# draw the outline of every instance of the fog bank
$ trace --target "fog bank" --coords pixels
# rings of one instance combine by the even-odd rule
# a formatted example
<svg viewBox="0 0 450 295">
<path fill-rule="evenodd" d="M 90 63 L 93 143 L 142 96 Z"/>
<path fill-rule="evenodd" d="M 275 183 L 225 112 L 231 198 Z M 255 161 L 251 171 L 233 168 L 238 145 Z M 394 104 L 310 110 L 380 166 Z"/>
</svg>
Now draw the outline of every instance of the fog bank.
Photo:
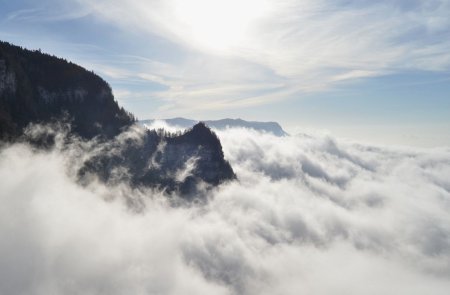
<svg viewBox="0 0 450 295">
<path fill-rule="evenodd" d="M 90 153 L 99 152 L 92 143 L 74 142 L 69 148 L 57 147 L 51 151 L 36 151 L 26 145 L 17 144 L 3 148 L 0 155 L 0 294 L 345 294 L 447 294 L 450 287 L 450 167 L 450 149 L 405 149 L 346 143 L 327 136 L 301 135 L 281 138 L 245 129 L 230 129 L 218 132 L 225 153 L 239 179 L 208 192 L 209 203 L 177 207 L 158 191 L 132 189 L 124 183 L 109 187 L 93 179 L 84 186 L 77 182 L 74 170 Z M 138 132 L 131 132 L 126 136 L 139 136 Z"/>
</svg>

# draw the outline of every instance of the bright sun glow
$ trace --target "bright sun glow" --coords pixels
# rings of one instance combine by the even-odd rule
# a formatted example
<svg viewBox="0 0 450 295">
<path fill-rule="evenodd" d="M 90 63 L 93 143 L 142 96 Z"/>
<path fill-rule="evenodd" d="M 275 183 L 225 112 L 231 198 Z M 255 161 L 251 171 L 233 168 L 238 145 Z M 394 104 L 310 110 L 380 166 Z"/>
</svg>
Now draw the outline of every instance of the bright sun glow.
<svg viewBox="0 0 450 295">
<path fill-rule="evenodd" d="M 269 10 L 268 1 L 261 0 L 175 0 L 174 10 L 175 16 L 180 25 L 183 26 L 183 30 L 196 44 L 206 48 L 221 51 L 238 47 L 251 35 L 251 31 L 257 20 L 266 15 Z"/>
</svg>

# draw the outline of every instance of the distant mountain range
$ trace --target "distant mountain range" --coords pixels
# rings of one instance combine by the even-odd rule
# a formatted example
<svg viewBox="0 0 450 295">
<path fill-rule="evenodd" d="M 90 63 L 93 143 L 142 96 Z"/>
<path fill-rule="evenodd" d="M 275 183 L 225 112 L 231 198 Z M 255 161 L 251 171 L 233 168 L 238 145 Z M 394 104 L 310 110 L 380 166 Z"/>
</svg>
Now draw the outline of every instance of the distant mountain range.
<svg viewBox="0 0 450 295">
<path fill-rule="evenodd" d="M 78 173 L 80 180 L 87 179 L 87 175 L 94 174 L 107 183 L 118 181 L 127 181 L 133 186 L 153 187 L 170 192 L 178 192 L 188 198 L 196 195 L 198 184 L 214 186 L 236 177 L 230 165 L 224 158 L 221 143 L 215 134 L 203 124 L 193 124 L 183 133 L 173 134 L 148 130 L 137 124 L 134 116 L 119 106 L 113 96 L 111 88 L 103 79 L 92 72 L 63 59 L 36 51 L 29 50 L 0 41 L 0 144 L 19 141 L 32 143 L 38 148 L 47 148 L 53 144 L 55 133 L 43 134 L 38 139 L 29 137 L 26 130 L 31 124 L 48 124 L 62 121 L 71 123 L 70 135 L 86 141 L 94 138 L 103 152 L 86 160 Z M 132 127 L 140 129 L 139 140 L 131 139 L 124 140 L 123 132 L 128 130 Z M 69 137 L 66 144 L 72 144 Z"/>
<path fill-rule="evenodd" d="M 228 119 L 214 120 L 210 120 L 202 121 L 208 126 L 215 129 L 222 130 L 228 128 L 238 127 L 243 128 L 247 128 L 274 134 L 274 135 L 279 136 L 284 136 L 288 135 L 277 122 L 269 122 L 247 121 L 240 119 Z M 178 118 L 165 119 L 157 120 L 167 123 L 168 125 L 177 126 L 187 129 L 190 128 L 200 121 L 195 120 L 178 117 Z M 139 123 L 144 124 L 150 125 L 156 121 L 155 119 L 149 119 L 147 120 L 140 120 Z"/>
</svg>

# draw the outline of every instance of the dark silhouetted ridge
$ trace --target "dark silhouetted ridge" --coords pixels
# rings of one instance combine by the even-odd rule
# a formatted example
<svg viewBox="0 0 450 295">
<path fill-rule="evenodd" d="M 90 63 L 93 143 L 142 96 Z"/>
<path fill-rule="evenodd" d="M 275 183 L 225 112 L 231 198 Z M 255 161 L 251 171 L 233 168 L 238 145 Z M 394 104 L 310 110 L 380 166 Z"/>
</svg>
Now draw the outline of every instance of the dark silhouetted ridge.
<svg viewBox="0 0 450 295">
<path fill-rule="evenodd" d="M 65 60 L 36 51 L 32 51 L 0 41 L 0 141 L 26 140 L 39 148 L 53 147 L 56 133 L 65 133 L 66 139 L 65 145 L 79 139 L 89 140 L 95 137 L 100 140 L 96 142 L 101 153 L 96 153 L 82 163 L 82 167 L 78 172 L 79 180 L 84 183 L 95 178 L 107 183 L 127 182 L 134 187 L 150 187 L 172 192 L 176 192 L 187 198 L 195 198 L 205 187 L 214 186 L 236 177 L 229 163 L 225 160 L 219 138 L 203 123 L 199 123 L 183 133 L 171 134 L 164 130 L 150 131 L 139 125 L 133 125 L 136 121 L 133 115 L 120 107 L 114 99 L 110 86 L 101 78 L 92 72 Z M 30 123 L 49 124 L 55 126 L 71 126 L 64 132 L 46 128 L 36 136 L 31 136 L 24 130 Z M 57 124 L 62 120 L 65 124 Z"/>
<path fill-rule="evenodd" d="M 263 132 L 270 133 L 277 136 L 286 136 L 288 135 L 277 122 L 268 122 L 248 121 L 240 119 L 222 119 L 220 120 L 211 120 L 203 121 L 206 125 L 212 128 L 219 130 L 223 130 L 229 128 L 244 128 L 251 129 Z M 159 120 L 165 122 L 170 125 L 178 126 L 184 128 L 190 128 L 199 121 L 183 118 L 177 117 L 179 118 L 165 119 Z M 140 120 L 139 122 L 142 124 L 151 124 L 156 120 L 150 119 L 146 120 Z"/>
<path fill-rule="evenodd" d="M 236 177 L 230 164 L 225 160 L 220 142 L 216 135 L 203 123 L 199 123 L 191 129 L 180 135 L 172 134 L 163 131 L 147 130 L 140 141 L 131 140 L 124 143 L 112 142 L 102 154 L 90 160 L 80 172 L 81 178 L 92 173 L 99 175 L 101 180 L 105 182 L 113 182 L 126 180 L 136 187 L 142 186 L 147 187 L 158 187 L 170 192 L 177 192 L 186 197 L 193 198 L 198 192 L 198 185 L 203 184 L 215 186 L 228 180 L 232 180 Z M 117 168 L 124 168 L 128 172 L 121 175 L 116 175 Z"/>
<path fill-rule="evenodd" d="M 122 129 L 131 125 L 135 120 L 133 116 L 118 105 L 113 96 L 110 86 L 99 76 L 77 65 L 60 58 L 36 51 L 29 50 L 0 41 L 0 138 L 7 139 L 12 139 L 20 135 L 25 127 L 30 123 L 44 123 L 66 116 L 71 122 L 73 132 L 85 138 L 91 138 L 98 135 L 110 138 L 120 133 Z"/>
</svg>

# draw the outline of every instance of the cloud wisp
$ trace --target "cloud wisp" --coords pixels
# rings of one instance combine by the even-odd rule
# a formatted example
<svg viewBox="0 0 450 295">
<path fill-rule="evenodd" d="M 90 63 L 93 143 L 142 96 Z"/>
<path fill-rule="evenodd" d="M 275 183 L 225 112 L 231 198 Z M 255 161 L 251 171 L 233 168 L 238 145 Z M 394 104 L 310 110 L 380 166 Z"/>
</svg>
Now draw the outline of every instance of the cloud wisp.
<svg viewBox="0 0 450 295">
<path fill-rule="evenodd" d="M 189 101 L 190 107 L 200 105 L 210 109 L 220 109 L 264 104 L 292 97 L 307 92 L 328 89 L 337 84 L 389 74 L 405 73 L 412 70 L 429 71 L 447 71 L 450 66 L 450 44 L 448 36 L 450 25 L 447 16 L 450 12 L 450 2 L 446 0 L 414 1 L 380 1 L 376 3 L 347 1 L 300 1 L 296 0 L 276 1 L 206 1 L 202 0 L 182 1 L 144 1 L 140 0 L 91 1 L 77 0 L 78 4 L 92 11 L 93 15 L 126 31 L 138 31 L 145 36 L 158 36 L 182 48 L 185 58 L 172 64 L 176 70 L 170 74 L 171 80 L 162 82 L 168 89 L 155 94 L 169 102 L 160 110 L 166 112 L 187 107 L 184 102 Z M 159 76 L 158 71 L 146 70 L 151 77 Z M 242 26 L 237 30 L 234 26 L 240 22 Z"/>
<path fill-rule="evenodd" d="M 92 143 L 74 142 L 72 146 L 44 152 L 19 144 L 2 147 L 0 158 L 0 294 L 46 294 L 53 293 L 76 294 L 300 294 L 399 294 L 446 294 L 450 285 L 450 220 L 448 216 L 450 195 L 450 149 L 423 150 L 377 147 L 338 141 L 328 136 L 302 135 L 281 138 L 244 129 L 231 129 L 218 132 L 226 156 L 240 179 L 209 192 L 207 204 L 173 207 L 158 191 L 138 191 L 122 183 L 109 187 L 94 180 L 82 186 L 75 179 L 73 167 L 90 154 L 101 152 Z M 124 137 L 140 138 L 138 132 L 131 130 Z M 137 213 L 130 200 L 144 204 Z"/>
<path fill-rule="evenodd" d="M 46 0 L 35 4 L 27 2 L 4 14 L 2 35 L 26 46 L 41 48 L 68 58 L 104 76 L 113 86 L 121 103 L 128 106 L 140 116 L 149 116 L 149 109 L 154 111 L 154 116 L 167 117 L 182 115 L 188 117 L 204 117 L 206 112 L 218 114 L 227 110 L 237 110 L 299 98 L 313 92 L 337 89 L 341 86 L 385 75 L 407 75 L 413 73 L 446 73 L 450 68 L 450 24 L 447 17 L 450 13 L 450 2 L 446 0 L 404 1 L 371 1 L 291 0 L 276 1 L 236 0 L 150 0 L 101 0 L 97 1 L 77 0 L 64 1 Z M 75 38 L 71 38 L 62 30 L 55 30 L 55 26 L 73 30 Z M 81 28 L 95 26 L 93 32 L 76 33 Z M 36 38 L 36 32 L 42 32 L 43 37 Z M 148 108 L 140 113 L 143 105 Z"/>
</svg>

